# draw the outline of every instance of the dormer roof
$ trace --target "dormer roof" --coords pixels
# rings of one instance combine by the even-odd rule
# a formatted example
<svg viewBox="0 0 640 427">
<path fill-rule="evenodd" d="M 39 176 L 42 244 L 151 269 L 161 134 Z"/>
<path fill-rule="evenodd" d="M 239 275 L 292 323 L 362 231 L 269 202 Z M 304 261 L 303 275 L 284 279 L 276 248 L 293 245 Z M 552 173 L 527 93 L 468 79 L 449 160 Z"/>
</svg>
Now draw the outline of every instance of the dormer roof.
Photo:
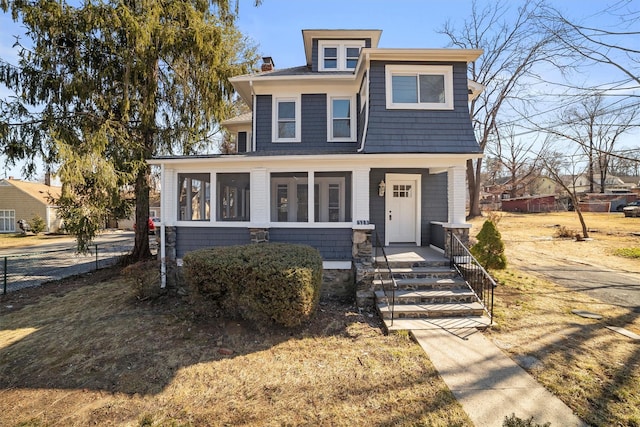
<svg viewBox="0 0 640 427">
<path fill-rule="evenodd" d="M 330 40 L 360 40 L 371 39 L 371 48 L 377 48 L 382 30 L 366 29 L 355 30 L 343 29 L 307 29 L 302 31 L 307 66 L 311 67 L 312 63 L 312 53 L 313 39 Z"/>
</svg>

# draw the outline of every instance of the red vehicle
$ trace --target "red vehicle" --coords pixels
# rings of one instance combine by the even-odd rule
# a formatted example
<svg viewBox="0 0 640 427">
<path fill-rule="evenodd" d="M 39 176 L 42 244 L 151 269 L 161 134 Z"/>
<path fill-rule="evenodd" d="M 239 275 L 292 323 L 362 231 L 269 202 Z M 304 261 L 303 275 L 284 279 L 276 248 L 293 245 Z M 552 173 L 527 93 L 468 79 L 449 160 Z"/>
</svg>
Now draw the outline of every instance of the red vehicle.
<svg viewBox="0 0 640 427">
<path fill-rule="evenodd" d="M 151 217 L 149 217 L 148 220 L 148 231 L 150 235 L 155 234 L 156 225 Z M 137 228 L 135 222 L 134 224 L 134 231 Z"/>
</svg>

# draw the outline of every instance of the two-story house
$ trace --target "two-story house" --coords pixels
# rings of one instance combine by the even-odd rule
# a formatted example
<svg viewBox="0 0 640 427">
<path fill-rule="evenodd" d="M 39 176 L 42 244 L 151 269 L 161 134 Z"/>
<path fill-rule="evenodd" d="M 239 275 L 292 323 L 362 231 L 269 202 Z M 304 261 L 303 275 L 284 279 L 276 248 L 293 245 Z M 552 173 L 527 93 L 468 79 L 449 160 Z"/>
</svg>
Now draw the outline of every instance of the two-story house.
<svg viewBox="0 0 640 427">
<path fill-rule="evenodd" d="M 271 58 L 266 58 L 261 72 L 232 78 L 231 83 L 252 112 L 223 122 L 223 126 L 236 135 L 236 154 L 175 157 L 157 157 L 149 162 L 162 168 L 162 257 L 181 259 L 186 252 L 199 248 L 261 241 L 305 243 L 317 248 L 325 259 L 325 268 L 349 268 L 363 242 L 370 245 L 377 235 L 384 246 L 398 244 L 444 248 L 444 228 L 465 232 L 469 226 L 465 222 L 467 160 L 482 156 L 470 122 L 468 102 L 482 90 L 482 86 L 467 80 L 467 64 L 480 56 L 481 50 L 377 48 L 381 30 L 302 30 L 306 63 L 296 68 L 276 69 Z"/>
</svg>

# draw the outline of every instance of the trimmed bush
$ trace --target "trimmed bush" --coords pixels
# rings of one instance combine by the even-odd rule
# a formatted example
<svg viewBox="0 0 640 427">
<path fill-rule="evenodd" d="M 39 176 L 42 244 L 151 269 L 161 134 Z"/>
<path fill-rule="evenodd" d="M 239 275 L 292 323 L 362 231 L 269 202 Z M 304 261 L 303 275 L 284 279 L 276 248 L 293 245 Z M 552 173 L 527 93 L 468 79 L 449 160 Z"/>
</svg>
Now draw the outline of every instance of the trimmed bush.
<svg viewBox="0 0 640 427">
<path fill-rule="evenodd" d="M 505 247 L 500 234 L 492 220 L 485 221 L 481 230 L 477 236 L 478 242 L 470 249 L 472 254 L 485 269 L 502 269 L 506 268 L 507 261 L 504 252 Z"/>
<path fill-rule="evenodd" d="M 308 246 L 277 243 L 269 243 L 204 249 L 191 252 L 184 256 L 184 275 L 194 304 L 213 304 L 211 308 L 220 309 L 225 315 L 232 316 L 238 315 L 245 319 L 265 323 L 271 322 L 287 327 L 294 327 L 306 321 L 313 315 L 318 303 L 322 278 L 322 259 L 318 251 Z"/>
</svg>

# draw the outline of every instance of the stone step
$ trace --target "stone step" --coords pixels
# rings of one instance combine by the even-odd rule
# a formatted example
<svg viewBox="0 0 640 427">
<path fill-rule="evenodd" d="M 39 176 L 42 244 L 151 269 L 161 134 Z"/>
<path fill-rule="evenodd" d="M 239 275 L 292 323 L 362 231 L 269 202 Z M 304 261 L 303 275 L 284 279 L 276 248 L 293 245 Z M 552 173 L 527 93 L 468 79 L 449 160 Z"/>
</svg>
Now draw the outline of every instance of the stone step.
<svg viewBox="0 0 640 427">
<path fill-rule="evenodd" d="M 394 319 L 392 322 L 389 318 L 384 320 L 384 326 L 387 332 L 393 331 L 410 330 L 420 330 L 443 329 L 451 331 L 462 331 L 474 329 L 485 329 L 491 326 L 491 320 L 487 315 L 480 316 L 452 317 L 422 318 L 412 318 Z"/>
<path fill-rule="evenodd" d="M 448 278 L 427 277 L 427 278 L 396 279 L 396 285 L 398 286 L 398 290 L 417 290 L 440 289 L 468 289 L 466 282 L 462 279 L 458 277 Z M 377 279 L 372 281 L 375 288 L 382 288 L 383 285 L 389 289 L 392 283 L 391 279 Z"/>
<path fill-rule="evenodd" d="M 434 304 L 411 304 L 395 305 L 394 310 L 394 315 L 395 319 L 418 318 L 431 318 L 454 317 L 482 316 L 484 312 L 482 304 L 476 302 L 471 303 L 456 303 Z M 391 307 L 386 304 L 382 303 L 377 305 L 379 311 L 383 319 L 391 319 Z"/>
<path fill-rule="evenodd" d="M 425 260 L 419 261 L 413 260 L 399 261 L 401 260 L 393 261 L 389 261 L 390 267 L 395 268 L 410 268 L 433 267 L 447 267 L 450 265 L 450 261 L 445 258 L 435 260 Z M 385 265 L 383 257 L 382 259 L 378 258 L 375 263 L 376 265 L 381 266 Z"/>
<path fill-rule="evenodd" d="M 397 290 L 395 293 L 395 305 L 407 304 L 442 303 L 471 303 L 477 300 L 476 296 L 470 289 L 431 289 L 427 290 Z M 382 289 L 375 292 L 377 302 L 382 303 L 390 303 Z"/>
<path fill-rule="evenodd" d="M 447 266 L 429 266 L 427 267 L 399 267 L 391 268 L 391 271 L 396 278 L 415 278 L 438 277 L 452 277 L 457 275 L 457 271 Z M 375 273 L 384 274 L 388 274 L 389 270 L 383 267 L 379 267 L 374 270 Z"/>
</svg>

